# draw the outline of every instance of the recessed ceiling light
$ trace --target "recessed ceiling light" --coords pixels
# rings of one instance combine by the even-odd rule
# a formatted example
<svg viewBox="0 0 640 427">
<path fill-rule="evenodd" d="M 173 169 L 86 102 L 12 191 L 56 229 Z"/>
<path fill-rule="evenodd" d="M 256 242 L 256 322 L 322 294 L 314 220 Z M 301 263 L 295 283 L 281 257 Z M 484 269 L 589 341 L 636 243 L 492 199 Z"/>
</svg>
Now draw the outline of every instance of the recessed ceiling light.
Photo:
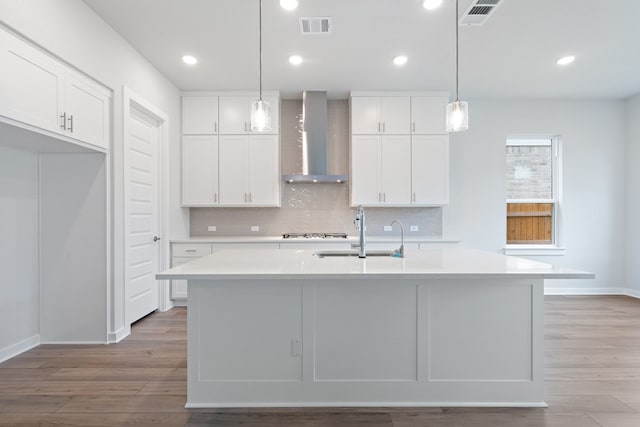
<svg viewBox="0 0 640 427">
<path fill-rule="evenodd" d="M 193 56 L 189 55 L 184 55 L 182 58 L 183 62 L 188 65 L 193 65 L 197 64 L 198 60 L 198 59 Z"/>
<path fill-rule="evenodd" d="M 400 55 L 399 56 L 395 56 L 393 59 L 393 63 L 398 66 L 401 66 L 407 63 L 408 59 L 406 56 Z"/>
<path fill-rule="evenodd" d="M 301 56 L 297 55 L 293 55 L 289 57 L 289 62 L 293 65 L 299 65 L 303 63 L 303 59 Z"/>
<path fill-rule="evenodd" d="M 424 0 L 422 3 L 423 7 L 428 10 L 432 10 L 437 8 L 442 5 L 442 0 Z"/>
<path fill-rule="evenodd" d="M 567 56 L 565 56 L 557 60 L 557 64 L 562 66 L 570 64 L 575 61 L 575 56 L 571 55 Z"/>
<path fill-rule="evenodd" d="M 295 10 L 298 6 L 298 0 L 280 0 L 280 5 L 283 9 L 288 10 Z"/>
</svg>

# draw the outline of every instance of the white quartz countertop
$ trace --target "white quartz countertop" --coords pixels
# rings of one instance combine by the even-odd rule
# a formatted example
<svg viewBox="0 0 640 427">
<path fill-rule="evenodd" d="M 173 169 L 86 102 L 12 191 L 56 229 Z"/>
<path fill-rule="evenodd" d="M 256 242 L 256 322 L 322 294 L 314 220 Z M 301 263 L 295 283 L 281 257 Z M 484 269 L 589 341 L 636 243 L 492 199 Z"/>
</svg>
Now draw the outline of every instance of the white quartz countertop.
<svg viewBox="0 0 640 427">
<path fill-rule="evenodd" d="M 329 238 L 325 239 L 319 238 L 284 238 L 281 236 L 258 236 L 254 237 L 248 236 L 197 237 L 193 237 L 182 239 L 171 239 L 169 243 L 267 243 L 271 242 L 284 243 L 312 243 L 316 244 L 333 243 L 352 243 L 358 241 L 358 236 L 349 236 L 345 239 L 341 238 Z M 419 237 L 405 236 L 405 243 L 460 243 L 459 239 L 444 238 L 436 237 Z M 367 236 L 366 241 L 372 243 L 388 243 L 386 242 L 400 243 L 400 236 L 398 232 L 392 235 L 386 236 Z"/>
<path fill-rule="evenodd" d="M 318 279 L 351 278 L 399 278 L 403 279 L 428 278 L 449 278 L 454 279 L 469 278 L 508 278 L 571 279 L 585 279 L 594 278 L 595 274 L 510 256 L 475 250 L 451 249 L 407 250 L 405 258 L 385 257 L 370 257 L 363 259 L 356 257 L 330 257 L 320 258 L 314 255 L 314 250 L 273 249 L 249 249 L 241 251 L 233 250 L 221 250 L 213 254 L 173 268 L 156 275 L 156 279 L 165 280 L 181 279 L 194 280 L 246 279 L 262 278 L 267 279 L 285 279 L 308 278 Z"/>
</svg>

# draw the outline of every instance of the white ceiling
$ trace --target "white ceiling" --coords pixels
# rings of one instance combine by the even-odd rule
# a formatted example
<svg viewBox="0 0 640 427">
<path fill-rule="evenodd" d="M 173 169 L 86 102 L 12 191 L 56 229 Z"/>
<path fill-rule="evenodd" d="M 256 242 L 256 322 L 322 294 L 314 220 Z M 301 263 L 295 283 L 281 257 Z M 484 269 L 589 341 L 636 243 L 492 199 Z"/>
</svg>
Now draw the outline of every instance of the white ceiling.
<svg viewBox="0 0 640 427">
<path fill-rule="evenodd" d="M 263 0 L 263 72 L 264 90 L 280 90 L 285 98 L 299 98 L 302 90 L 328 90 L 330 97 L 346 97 L 350 90 L 454 90 L 454 0 L 444 0 L 443 6 L 433 12 L 423 9 L 419 0 L 301 0 L 297 10 L 290 12 L 280 8 L 278 0 Z M 623 98 L 640 93 L 640 0 L 503 0 L 484 26 L 460 27 L 460 91 L 462 99 L 482 97 L 519 98 Z M 176 85 L 181 90 L 258 90 L 258 0 L 86 0 L 84 1 Z M 333 34 L 324 36 L 302 36 L 297 19 L 302 16 L 328 16 L 333 18 Z M 576 54 L 575 64 L 562 68 L 555 64 L 556 59 L 567 54 Z M 200 61 L 196 67 L 185 67 L 180 58 L 186 53 L 193 53 Z M 409 62 L 401 69 L 391 63 L 392 57 L 401 53 L 409 56 Z M 290 66 L 287 59 L 293 53 L 304 56 L 305 63 L 297 67 Z M 460 0 L 460 13 L 466 10 L 473 0 Z"/>
</svg>

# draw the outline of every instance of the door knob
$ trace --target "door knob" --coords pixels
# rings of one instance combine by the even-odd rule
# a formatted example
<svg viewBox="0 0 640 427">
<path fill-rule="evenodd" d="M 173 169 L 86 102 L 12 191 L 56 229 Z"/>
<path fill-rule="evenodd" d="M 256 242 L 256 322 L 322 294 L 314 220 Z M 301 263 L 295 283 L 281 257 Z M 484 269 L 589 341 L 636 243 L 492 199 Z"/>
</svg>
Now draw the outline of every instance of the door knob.
<svg viewBox="0 0 640 427">
<path fill-rule="evenodd" d="M 153 239 L 154 242 L 156 242 L 160 240 L 161 240 L 161 238 L 157 236 L 154 236 Z"/>
</svg>

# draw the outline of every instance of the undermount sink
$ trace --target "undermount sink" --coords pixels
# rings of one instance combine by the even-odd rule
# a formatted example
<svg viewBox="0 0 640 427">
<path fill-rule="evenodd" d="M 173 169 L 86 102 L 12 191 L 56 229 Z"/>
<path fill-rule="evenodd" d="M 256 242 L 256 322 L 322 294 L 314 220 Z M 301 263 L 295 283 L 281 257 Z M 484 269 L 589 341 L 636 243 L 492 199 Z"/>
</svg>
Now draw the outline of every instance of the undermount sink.
<svg viewBox="0 0 640 427">
<path fill-rule="evenodd" d="M 329 257 L 358 257 L 359 255 L 358 251 L 343 251 L 336 250 L 332 251 L 319 251 L 312 254 L 320 258 Z M 366 257 L 399 257 L 397 251 L 366 251 Z"/>
</svg>

